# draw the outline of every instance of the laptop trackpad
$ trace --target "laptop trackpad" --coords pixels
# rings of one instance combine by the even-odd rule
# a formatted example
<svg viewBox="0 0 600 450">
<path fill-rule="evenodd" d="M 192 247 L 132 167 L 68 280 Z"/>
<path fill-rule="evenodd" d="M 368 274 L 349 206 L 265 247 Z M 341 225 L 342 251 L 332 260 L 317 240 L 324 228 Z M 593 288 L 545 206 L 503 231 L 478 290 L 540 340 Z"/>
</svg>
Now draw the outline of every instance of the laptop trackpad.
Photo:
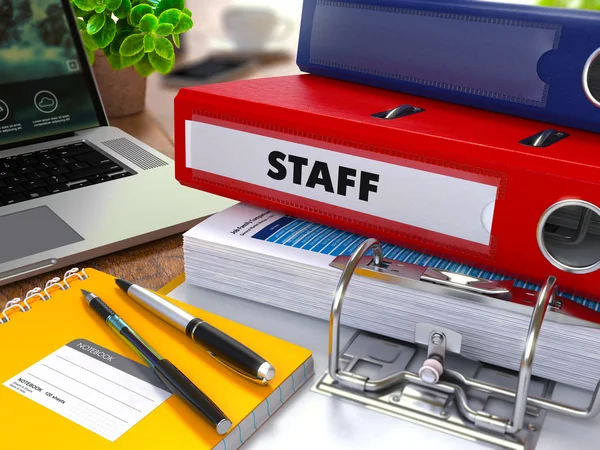
<svg viewBox="0 0 600 450">
<path fill-rule="evenodd" d="M 2 216 L 0 216 L 0 264 L 77 242 L 82 241 L 82 237 L 76 232 L 47 206 L 42 206 L 36 208 Z"/>
</svg>

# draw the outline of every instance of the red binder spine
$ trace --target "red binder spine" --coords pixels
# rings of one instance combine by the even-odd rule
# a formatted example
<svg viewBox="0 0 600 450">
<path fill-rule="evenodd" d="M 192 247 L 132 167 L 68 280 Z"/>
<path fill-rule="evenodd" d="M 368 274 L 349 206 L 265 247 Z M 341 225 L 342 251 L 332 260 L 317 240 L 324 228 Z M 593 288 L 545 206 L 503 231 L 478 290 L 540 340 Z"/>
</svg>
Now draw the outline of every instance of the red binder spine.
<svg viewBox="0 0 600 450">
<path fill-rule="evenodd" d="M 536 236 L 541 218 L 551 205 L 566 199 L 579 199 L 600 205 L 600 190 L 591 188 L 590 180 L 598 180 L 598 168 L 528 151 L 513 151 L 515 136 L 529 136 L 540 124 L 510 117 L 512 134 L 506 135 L 505 125 L 494 129 L 489 117 L 478 118 L 479 111 L 469 117 L 468 127 L 486 126 L 486 132 L 499 134 L 493 146 L 483 142 L 459 140 L 433 129 L 412 130 L 379 125 L 370 115 L 378 107 L 349 106 L 348 119 L 326 111 L 313 112 L 300 101 L 297 109 L 283 108 L 273 101 L 269 104 L 223 95 L 183 89 L 176 99 L 176 177 L 184 185 L 397 244 L 534 282 L 540 282 L 550 275 L 559 275 L 561 289 L 598 298 L 600 293 L 598 272 L 586 274 L 560 269 L 540 249 Z M 429 113 L 428 120 L 447 124 L 456 119 L 456 128 L 464 127 L 466 108 L 418 99 Z M 574 148 L 590 146 L 589 132 L 572 137 L 570 141 Z M 355 120 L 357 113 L 367 116 L 365 120 Z M 502 116 L 494 114 L 493 118 L 502 123 Z M 360 93 L 348 103 L 360 100 Z"/>
</svg>

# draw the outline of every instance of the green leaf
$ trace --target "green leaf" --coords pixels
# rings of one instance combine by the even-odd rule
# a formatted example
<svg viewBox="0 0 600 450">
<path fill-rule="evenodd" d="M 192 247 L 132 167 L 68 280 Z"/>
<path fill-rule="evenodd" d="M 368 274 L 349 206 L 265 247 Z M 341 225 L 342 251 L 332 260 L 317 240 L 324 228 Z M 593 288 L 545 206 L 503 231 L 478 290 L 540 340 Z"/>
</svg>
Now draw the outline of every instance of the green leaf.
<svg viewBox="0 0 600 450">
<path fill-rule="evenodd" d="M 93 52 L 99 48 L 92 38 L 87 32 L 88 31 L 84 31 L 80 34 L 82 35 L 82 39 L 86 48 L 87 49 Z"/>
<path fill-rule="evenodd" d="M 120 55 L 110 54 L 107 58 L 112 68 L 116 70 L 119 70 L 123 68 L 123 66 Z"/>
<path fill-rule="evenodd" d="M 180 20 L 178 24 L 175 28 L 173 32 L 176 34 L 179 34 L 185 32 L 189 30 L 193 27 L 193 22 L 190 16 L 189 16 L 185 14 L 181 14 L 181 16 Z"/>
<path fill-rule="evenodd" d="M 96 45 L 100 48 L 104 48 L 108 46 L 112 42 L 115 37 L 116 33 L 116 24 L 110 17 L 105 23 L 104 27 L 97 33 L 92 36 L 92 38 Z"/>
<path fill-rule="evenodd" d="M 120 32 L 118 31 L 113 41 L 111 42 L 110 47 L 110 53 L 120 55 L 120 48 L 123 42 L 129 35 L 129 33 Z"/>
<path fill-rule="evenodd" d="M 192 11 L 187 8 L 183 8 L 182 10 L 182 14 L 183 13 L 189 16 L 190 17 L 192 17 Z"/>
<path fill-rule="evenodd" d="M 119 57 L 121 58 L 121 63 L 123 68 L 132 66 L 133 65 L 138 62 L 145 56 L 146 53 L 143 49 L 142 51 L 138 53 L 135 55 L 129 57 L 123 56 Z"/>
<path fill-rule="evenodd" d="M 153 8 L 147 4 L 140 4 L 131 9 L 130 15 L 130 20 L 132 25 L 137 27 L 141 19 L 147 14 L 153 14 Z"/>
<path fill-rule="evenodd" d="M 105 0 L 106 4 L 108 10 L 112 11 L 116 11 L 121 6 L 122 0 Z"/>
<path fill-rule="evenodd" d="M 165 75 L 171 71 L 174 65 L 174 59 L 166 59 L 157 54 L 156 51 L 147 54 L 150 63 L 155 70 L 164 75 Z"/>
<path fill-rule="evenodd" d="M 147 33 L 154 31 L 158 24 L 158 19 L 152 14 L 147 14 L 142 17 L 142 18 L 139 23 L 139 27 L 142 32 Z"/>
<path fill-rule="evenodd" d="M 121 4 L 118 9 L 114 11 L 114 15 L 119 19 L 123 19 L 127 18 L 130 13 L 132 8 L 131 1 L 129 0 L 122 0 Z"/>
<path fill-rule="evenodd" d="M 95 63 L 95 55 L 94 51 L 91 50 L 86 47 L 85 49 L 87 57 L 91 66 L 92 65 Z"/>
<path fill-rule="evenodd" d="M 158 16 L 168 9 L 176 8 L 174 9 L 182 10 L 184 7 L 184 0 L 161 0 L 155 10 L 155 14 Z"/>
<path fill-rule="evenodd" d="M 163 12 L 159 17 L 159 23 L 169 23 L 176 27 L 181 17 L 181 11 L 180 11 L 176 9 L 167 9 L 169 10 Z"/>
<path fill-rule="evenodd" d="M 106 57 L 109 58 L 107 57 L 111 56 L 111 54 L 109 46 L 106 47 L 101 49 L 101 50 Z"/>
<path fill-rule="evenodd" d="M 155 51 L 159 56 L 168 60 L 172 60 L 175 56 L 173 46 L 171 42 L 167 38 L 161 37 L 155 38 Z"/>
<path fill-rule="evenodd" d="M 144 44 L 144 36 L 141 34 L 136 34 L 129 36 L 125 39 L 120 47 L 119 51 L 122 56 L 132 56 L 138 53 L 143 50 Z"/>
<path fill-rule="evenodd" d="M 76 20 L 78 28 L 81 31 L 85 31 L 87 27 L 87 25 L 85 21 L 81 19 L 77 18 L 79 19 Z"/>
<path fill-rule="evenodd" d="M 131 26 L 128 22 L 127 19 L 121 19 L 119 20 L 118 20 L 116 25 L 118 34 L 119 33 L 124 33 L 131 34 L 135 31 L 135 27 Z"/>
<path fill-rule="evenodd" d="M 166 36 L 170 35 L 173 31 L 174 30 L 174 26 L 172 24 L 168 23 L 161 23 L 163 24 L 159 24 L 155 30 L 155 34 L 159 36 Z"/>
<path fill-rule="evenodd" d="M 102 4 L 95 8 L 96 13 L 103 13 L 106 8 L 106 4 Z"/>
<path fill-rule="evenodd" d="M 172 37 L 174 43 L 177 48 L 180 48 L 181 44 L 180 43 L 180 39 L 179 34 L 174 34 Z"/>
<path fill-rule="evenodd" d="M 147 53 L 154 51 L 155 47 L 155 39 L 152 35 L 148 34 L 144 36 L 144 42 L 143 40 L 144 46 L 144 51 Z"/>
<path fill-rule="evenodd" d="M 72 4 L 73 10 L 76 17 L 78 17 L 82 18 L 86 20 L 94 14 L 94 13 L 93 9 L 89 11 L 85 11 L 76 6 L 73 2 Z"/>
<path fill-rule="evenodd" d="M 138 73 L 139 75 L 143 77 L 147 77 L 148 76 L 154 72 L 154 68 L 150 63 L 148 55 L 146 54 L 139 62 L 134 65 L 135 69 Z"/>
<path fill-rule="evenodd" d="M 95 13 L 90 19 L 87 24 L 87 31 L 91 36 L 97 33 L 103 28 L 105 24 L 106 18 L 105 14 L 101 13 Z"/>
<path fill-rule="evenodd" d="M 95 8 L 99 6 L 99 3 L 95 0 L 72 0 L 73 4 L 78 8 L 83 11 L 91 11 L 95 9 Z"/>
</svg>

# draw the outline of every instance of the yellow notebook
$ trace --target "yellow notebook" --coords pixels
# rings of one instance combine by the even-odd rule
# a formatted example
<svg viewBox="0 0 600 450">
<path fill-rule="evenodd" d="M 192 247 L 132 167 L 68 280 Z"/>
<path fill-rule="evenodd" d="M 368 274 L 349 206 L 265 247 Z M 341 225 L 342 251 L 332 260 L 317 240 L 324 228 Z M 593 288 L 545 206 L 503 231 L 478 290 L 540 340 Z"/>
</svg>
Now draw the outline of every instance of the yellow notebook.
<svg viewBox="0 0 600 450">
<path fill-rule="evenodd" d="M 308 350 L 183 303 L 171 300 L 189 313 L 205 320 L 251 348 L 274 365 L 276 374 L 266 387 L 244 379 L 218 363 L 200 346 L 132 301 L 114 285 L 114 277 L 92 269 L 68 272 L 63 280 L 50 280 L 48 290 L 29 291 L 26 301 L 12 302 L 0 316 L 0 388 L 0 422 L 2 426 L 2 448 L 23 449 L 35 448 L 88 449 L 175 449 L 182 448 L 231 450 L 237 448 L 313 374 L 312 356 Z M 80 289 L 90 291 L 101 297 L 110 306 L 162 356 L 170 360 L 222 409 L 233 423 L 231 430 L 226 436 L 220 435 L 180 399 L 166 391 L 140 359 L 91 309 L 82 297 Z"/>
</svg>

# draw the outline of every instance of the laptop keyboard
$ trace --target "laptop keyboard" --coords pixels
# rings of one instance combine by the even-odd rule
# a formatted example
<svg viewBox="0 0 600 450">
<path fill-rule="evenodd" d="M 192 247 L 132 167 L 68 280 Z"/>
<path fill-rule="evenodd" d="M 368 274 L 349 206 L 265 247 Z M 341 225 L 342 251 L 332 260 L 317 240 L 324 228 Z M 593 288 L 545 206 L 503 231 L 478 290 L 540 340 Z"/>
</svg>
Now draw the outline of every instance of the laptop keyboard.
<svg viewBox="0 0 600 450">
<path fill-rule="evenodd" d="M 82 142 L 40 151 L 13 156 L 0 159 L 0 206 L 9 205 L 37 198 L 60 193 L 133 175 L 133 174 L 105 155 L 85 143 Z"/>
</svg>

